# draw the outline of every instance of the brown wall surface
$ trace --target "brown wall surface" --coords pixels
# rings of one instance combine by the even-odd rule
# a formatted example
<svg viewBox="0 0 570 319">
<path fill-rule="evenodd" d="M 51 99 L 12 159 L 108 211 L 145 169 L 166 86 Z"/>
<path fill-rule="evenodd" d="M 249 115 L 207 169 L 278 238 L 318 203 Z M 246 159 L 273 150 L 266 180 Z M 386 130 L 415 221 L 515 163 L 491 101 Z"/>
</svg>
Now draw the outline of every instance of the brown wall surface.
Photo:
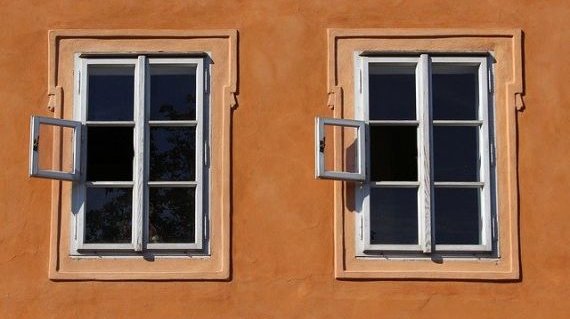
<svg viewBox="0 0 570 319">
<path fill-rule="evenodd" d="M 570 249 L 569 187 L 570 183 L 570 62 L 569 1 L 398 1 L 359 1 L 339 0 L 317 1 L 180 1 L 46 1 L 26 0 L 0 2 L 0 318 L 436 318 L 567 318 L 570 311 Z M 520 28 L 524 31 L 525 110 L 518 115 L 521 267 L 523 279 L 514 282 L 456 281 L 367 281 L 335 280 L 333 272 L 333 182 L 314 180 L 314 116 L 332 116 L 327 106 L 327 28 Z M 237 29 L 239 33 L 239 106 L 233 114 L 232 178 L 232 264 L 230 280 L 214 282 L 97 282 L 53 282 L 48 279 L 51 182 L 27 177 L 30 114 L 52 116 L 47 110 L 48 29 L 94 29 Z"/>
</svg>

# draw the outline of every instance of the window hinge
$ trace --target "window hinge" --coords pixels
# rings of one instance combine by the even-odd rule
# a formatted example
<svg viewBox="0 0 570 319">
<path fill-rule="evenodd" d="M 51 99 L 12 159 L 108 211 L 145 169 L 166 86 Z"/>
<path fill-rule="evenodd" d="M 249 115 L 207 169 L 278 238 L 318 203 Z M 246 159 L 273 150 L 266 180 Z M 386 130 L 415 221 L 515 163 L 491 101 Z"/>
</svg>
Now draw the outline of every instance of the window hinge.
<svg viewBox="0 0 570 319">
<path fill-rule="evenodd" d="M 492 235 L 492 239 L 493 241 L 497 239 L 498 237 L 497 229 L 496 224 L 496 219 L 494 218 L 491 219 Z"/>
<path fill-rule="evenodd" d="M 210 228 L 209 230 L 210 225 L 209 220 L 208 218 L 204 218 L 204 224 L 203 222 L 204 231 L 202 236 L 204 237 L 202 238 L 209 238 Z"/>
<path fill-rule="evenodd" d="M 363 239 L 363 228 L 364 220 L 362 216 L 361 215 L 360 222 L 359 237 L 362 242 Z"/>
<path fill-rule="evenodd" d="M 494 167 L 496 162 L 496 154 L 495 143 L 491 143 L 490 146 L 490 156 L 491 166 Z"/>
<path fill-rule="evenodd" d="M 209 94 L 209 73 L 207 69 L 205 69 L 204 72 L 204 92 L 207 94 Z"/>
<path fill-rule="evenodd" d="M 206 166 L 206 168 L 209 164 L 209 155 L 210 151 L 209 148 L 209 144 L 207 140 L 205 140 L 204 143 L 204 166 Z"/>
<path fill-rule="evenodd" d="M 493 81 L 492 72 L 491 68 L 488 68 L 488 91 L 489 93 L 493 93 Z"/>
<path fill-rule="evenodd" d="M 362 77 L 362 68 L 360 68 L 359 71 L 359 93 L 362 93 L 363 90 L 362 85 L 363 80 Z"/>
</svg>

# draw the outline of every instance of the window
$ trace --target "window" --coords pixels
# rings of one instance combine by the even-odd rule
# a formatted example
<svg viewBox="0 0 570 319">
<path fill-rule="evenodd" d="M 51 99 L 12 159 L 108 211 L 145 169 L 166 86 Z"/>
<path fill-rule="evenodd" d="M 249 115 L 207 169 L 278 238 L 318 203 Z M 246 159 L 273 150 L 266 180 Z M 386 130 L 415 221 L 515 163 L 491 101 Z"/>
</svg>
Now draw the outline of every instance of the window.
<svg viewBox="0 0 570 319">
<path fill-rule="evenodd" d="M 404 57 L 378 57 L 359 54 L 356 59 L 357 97 L 356 116 L 360 121 L 324 119 L 318 121 L 346 127 L 360 125 L 362 131 L 366 123 L 366 138 L 357 135 L 358 144 L 365 142 L 365 152 L 356 156 L 362 162 L 368 162 L 362 184 L 356 187 L 355 198 L 360 216 L 357 224 L 359 228 L 358 254 L 362 256 L 377 254 L 403 256 L 413 253 L 455 255 L 470 252 L 491 252 L 493 248 L 492 224 L 493 208 L 491 194 L 493 188 L 490 151 L 494 144 L 490 138 L 488 85 L 490 72 L 487 66 L 487 56 L 433 56 L 426 54 Z M 338 172 L 333 173 L 317 171 L 324 177 L 353 180 L 354 173 Z M 319 150 L 321 161 L 317 168 L 322 167 L 323 152 Z"/>
<path fill-rule="evenodd" d="M 33 117 L 30 145 L 30 175 L 52 179 L 52 208 L 49 275 L 52 280 L 222 280 L 229 277 L 230 143 L 231 110 L 236 106 L 237 78 L 237 32 L 233 30 L 198 31 L 65 30 L 50 32 L 49 110 L 54 112 L 54 118 Z"/>
<path fill-rule="evenodd" d="M 360 118 L 368 124 L 367 139 L 368 179 L 356 190 L 356 202 L 361 203 L 359 225 L 361 232 L 359 254 L 395 254 L 406 255 L 402 252 L 450 255 L 469 252 L 490 252 L 492 248 L 492 182 L 490 164 L 492 142 L 489 138 L 488 91 L 487 56 L 446 57 L 423 54 L 418 57 L 359 57 L 357 72 L 362 72 L 362 80 L 357 108 Z"/>
<path fill-rule="evenodd" d="M 329 29 L 329 105 L 333 110 L 334 118 L 317 120 L 336 129 L 316 131 L 317 177 L 335 179 L 335 273 L 338 278 L 386 279 L 390 278 L 479 279 L 501 280 L 517 278 L 519 273 L 515 166 L 516 132 L 510 107 L 517 108 L 521 106 L 520 32 L 485 32 L 477 30 L 351 30 Z M 361 159 L 365 168 L 363 176 L 355 175 Z M 364 136 L 352 133 L 358 124 L 364 127 Z M 355 145 L 364 145 L 362 151 Z"/>
<path fill-rule="evenodd" d="M 203 249 L 203 224 L 207 217 L 204 202 L 208 197 L 206 179 L 208 173 L 203 146 L 207 144 L 208 126 L 204 122 L 208 98 L 204 91 L 207 68 L 205 58 L 162 58 L 142 56 L 127 58 L 77 57 L 77 84 L 76 119 L 84 125 L 85 131 L 82 147 L 84 173 L 73 188 L 75 227 L 74 235 L 75 253 L 83 254 L 95 251 L 99 254 L 109 251 L 140 252 L 149 251 L 174 253 L 187 250 L 199 251 Z"/>
</svg>

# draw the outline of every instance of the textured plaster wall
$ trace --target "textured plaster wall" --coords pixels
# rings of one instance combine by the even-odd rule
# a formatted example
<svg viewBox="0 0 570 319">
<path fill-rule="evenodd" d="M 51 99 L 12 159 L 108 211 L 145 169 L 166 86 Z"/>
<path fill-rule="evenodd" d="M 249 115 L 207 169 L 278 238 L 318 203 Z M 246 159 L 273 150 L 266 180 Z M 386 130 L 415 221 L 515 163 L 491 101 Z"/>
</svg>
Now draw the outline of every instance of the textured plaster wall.
<svg viewBox="0 0 570 319">
<path fill-rule="evenodd" d="M 0 2 L 0 318 L 420 318 L 566 318 L 570 308 L 568 297 L 570 290 L 570 227 L 568 186 L 570 182 L 570 89 L 570 32 L 568 28 L 570 5 L 565 1 L 234 1 L 24 1 Z M 524 32 L 525 111 L 519 114 L 520 228 L 522 280 L 518 282 L 341 281 L 333 279 L 332 183 L 313 179 L 313 118 L 317 115 L 330 116 L 326 92 L 326 27 L 503 28 L 521 27 Z M 47 113 L 47 30 L 56 28 L 177 29 L 235 28 L 239 30 L 239 106 L 233 115 L 232 278 L 227 282 L 50 282 L 47 277 L 49 238 L 50 182 L 27 177 L 29 115 Z"/>
</svg>

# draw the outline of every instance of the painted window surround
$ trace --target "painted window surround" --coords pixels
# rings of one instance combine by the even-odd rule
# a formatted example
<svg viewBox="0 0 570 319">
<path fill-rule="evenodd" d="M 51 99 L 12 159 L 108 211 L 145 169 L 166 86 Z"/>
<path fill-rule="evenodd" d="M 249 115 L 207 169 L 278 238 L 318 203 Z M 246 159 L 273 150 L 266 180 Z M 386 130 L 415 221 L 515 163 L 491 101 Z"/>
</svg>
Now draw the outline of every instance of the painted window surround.
<svg viewBox="0 0 570 319">
<path fill-rule="evenodd" d="M 355 196 L 354 182 L 334 181 L 334 266 L 336 279 L 431 279 L 454 280 L 515 280 L 520 278 L 519 253 L 517 161 L 516 139 L 517 135 L 516 118 L 517 112 L 523 109 L 522 31 L 509 29 L 360 29 L 328 29 L 328 105 L 337 119 L 355 119 L 354 72 L 354 53 L 363 51 L 381 54 L 415 53 L 448 53 L 458 55 L 472 53 L 490 54 L 494 58 L 493 68 L 497 185 L 498 246 L 499 258 L 472 258 L 468 259 L 450 258 L 439 260 L 415 258 L 358 257 L 356 246 L 357 222 L 352 203 Z M 341 139 L 341 130 L 334 129 L 334 171 L 342 171 L 343 165 L 344 144 L 349 145 Z"/>
<path fill-rule="evenodd" d="M 170 53 L 182 55 L 207 53 L 213 62 L 211 69 L 211 140 L 210 144 L 211 176 L 208 238 L 210 254 L 203 256 L 155 257 L 151 259 L 140 256 L 118 257 L 79 257 L 70 255 L 71 203 L 71 182 L 52 181 L 49 278 L 53 280 L 226 280 L 230 276 L 230 186 L 231 112 L 237 105 L 237 30 L 231 30 L 72 30 L 54 30 L 49 32 L 48 110 L 53 112 L 53 118 L 73 119 L 74 56 L 79 53 L 100 54 L 153 54 L 162 55 Z M 71 149 L 68 142 L 60 138 L 60 134 L 53 134 L 52 165 L 55 169 L 63 167 L 68 163 L 63 163 Z"/>
</svg>

